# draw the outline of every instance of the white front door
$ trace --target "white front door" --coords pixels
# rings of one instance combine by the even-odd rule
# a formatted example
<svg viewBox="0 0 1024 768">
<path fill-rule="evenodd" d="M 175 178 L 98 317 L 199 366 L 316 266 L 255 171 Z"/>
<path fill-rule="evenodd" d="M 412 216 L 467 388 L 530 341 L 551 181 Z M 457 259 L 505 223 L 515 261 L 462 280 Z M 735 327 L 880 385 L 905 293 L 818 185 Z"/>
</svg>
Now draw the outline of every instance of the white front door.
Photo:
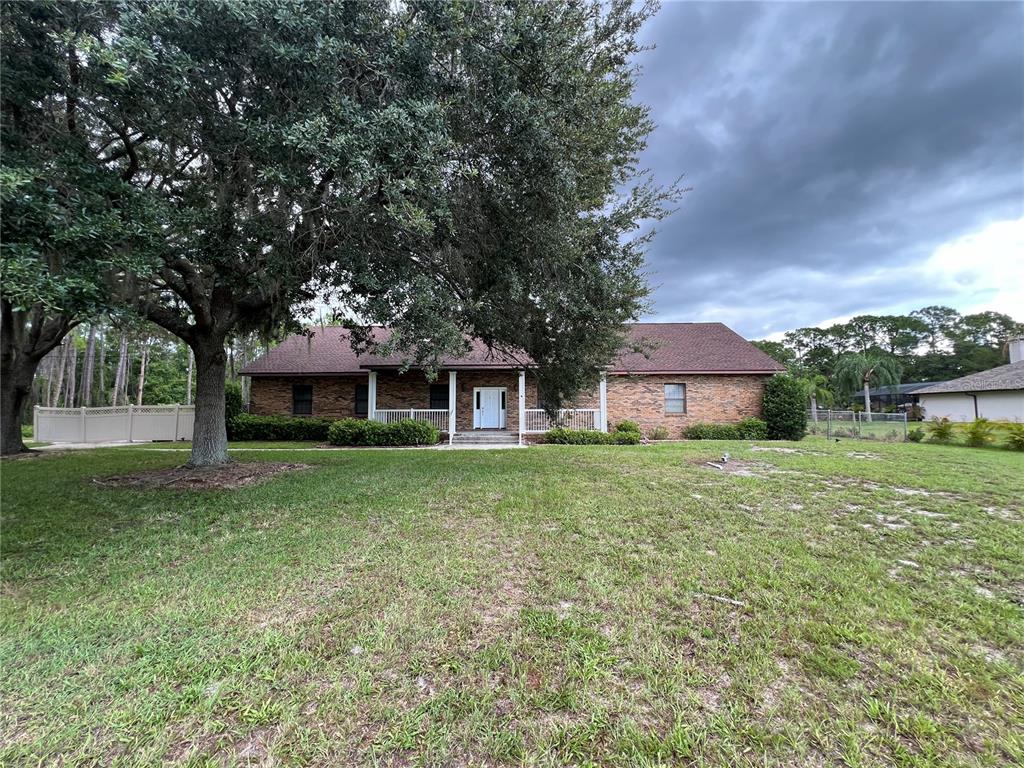
<svg viewBox="0 0 1024 768">
<path fill-rule="evenodd" d="M 503 400 L 505 393 L 504 388 L 477 388 L 475 392 L 474 415 L 474 428 L 481 429 L 500 429 L 504 427 L 505 421 L 505 412 Z"/>
</svg>

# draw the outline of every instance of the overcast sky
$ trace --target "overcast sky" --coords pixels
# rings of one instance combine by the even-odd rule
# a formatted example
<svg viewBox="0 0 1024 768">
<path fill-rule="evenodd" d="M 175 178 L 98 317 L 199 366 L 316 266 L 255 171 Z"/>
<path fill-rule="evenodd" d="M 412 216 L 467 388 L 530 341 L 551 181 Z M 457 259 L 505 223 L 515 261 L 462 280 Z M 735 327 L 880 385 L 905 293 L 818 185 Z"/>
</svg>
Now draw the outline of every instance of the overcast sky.
<svg viewBox="0 0 1024 768">
<path fill-rule="evenodd" d="M 1024 320 L 1024 2 L 725 3 L 667 2 L 645 28 L 645 40 L 658 48 L 643 55 L 637 98 L 650 105 L 657 128 L 642 161 L 665 183 L 682 173 L 691 189 L 672 218 L 662 222 L 648 258 L 655 307 L 647 320 L 719 320 L 751 339 L 771 336 L 796 326 L 825 324 L 857 314 L 900 312 L 939 302 L 968 312 L 994 308 Z"/>
</svg>

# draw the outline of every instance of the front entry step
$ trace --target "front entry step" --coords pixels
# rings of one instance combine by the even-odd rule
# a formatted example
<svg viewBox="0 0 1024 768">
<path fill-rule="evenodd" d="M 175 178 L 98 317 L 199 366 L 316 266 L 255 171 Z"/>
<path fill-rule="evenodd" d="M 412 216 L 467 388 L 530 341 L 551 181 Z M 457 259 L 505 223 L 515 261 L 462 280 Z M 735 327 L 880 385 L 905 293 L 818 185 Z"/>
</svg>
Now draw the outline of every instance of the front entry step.
<svg viewBox="0 0 1024 768">
<path fill-rule="evenodd" d="M 506 430 L 476 430 L 464 432 L 456 432 L 453 440 L 453 444 L 500 444 L 517 445 L 519 441 L 518 433 L 511 432 Z"/>
</svg>

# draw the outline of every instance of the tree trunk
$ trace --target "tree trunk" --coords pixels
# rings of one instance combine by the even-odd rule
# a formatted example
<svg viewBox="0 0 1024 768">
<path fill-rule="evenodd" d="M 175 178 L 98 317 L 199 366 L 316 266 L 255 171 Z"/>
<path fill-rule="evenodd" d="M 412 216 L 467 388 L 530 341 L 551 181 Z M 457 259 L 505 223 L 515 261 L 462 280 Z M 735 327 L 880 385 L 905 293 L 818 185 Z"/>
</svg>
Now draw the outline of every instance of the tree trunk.
<svg viewBox="0 0 1024 768">
<path fill-rule="evenodd" d="M 870 392 L 869 383 L 865 381 L 864 384 L 864 396 L 866 420 L 870 423 L 872 421 L 870 397 Z"/>
<path fill-rule="evenodd" d="M 56 407 L 60 406 L 60 400 L 63 392 L 65 371 L 67 366 L 68 342 L 68 338 L 66 337 L 61 343 L 61 351 L 57 373 L 57 378 L 54 389 L 52 407 Z"/>
<path fill-rule="evenodd" d="M 83 361 L 82 377 L 79 400 L 81 405 L 85 407 L 92 407 L 92 387 L 94 375 L 95 363 L 96 333 L 95 325 L 90 325 Z"/>
<path fill-rule="evenodd" d="M 5 297 L 0 302 L 0 455 L 8 455 L 27 451 L 21 436 L 21 421 L 26 403 L 31 393 L 33 380 L 42 359 L 59 345 L 75 323 L 60 315 L 48 317 L 40 305 L 27 312 L 17 311 Z"/>
<path fill-rule="evenodd" d="M 816 393 L 812 391 L 810 397 L 812 417 L 813 422 L 816 423 L 818 422 L 818 411 L 817 404 Z"/>
<path fill-rule="evenodd" d="M 127 355 L 127 337 L 123 332 L 120 339 L 119 354 L 119 358 L 116 371 L 112 395 L 112 404 L 115 408 L 118 406 L 120 394 L 124 383 L 126 368 L 125 364 Z"/>
<path fill-rule="evenodd" d="M 39 362 L 19 355 L 18 361 L 7 371 L 0 381 L 0 421 L 3 425 L 0 429 L 0 455 L 9 455 L 27 451 L 22 438 L 21 424 L 23 411 L 31 390 L 32 381 Z"/>
<path fill-rule="evenodd" d="M 224 336 L 198 335 L 193 338 L 193 350 L 195 354 L 196 382 L 195 414 L 191 457 L 188 466 L 206 466 L 222 464 L 229 462 L 225 418 L 225 385 L 227 361 L 224 346 Z"/>
<path fill-rule="evenodd" d="M 98 386 L 99 396 L 101 399 L 105 398 L 105 394 L 106 390 L 105 385 L 106 346 L 106 333 L 105 331 L 100 335 L 99 347 L 100 351 L 99 356 L 99 381 Z M 101 406 L 106 403 L 101 401 Z"/>
<path fill-rule="evenodd" d="M 149 340 L 147 339 L 143 345 L 140 363 L 140 370 L 138 379 L 137 398 L 136 404 L 140 407 L 143 403 L 143 398 L 145 381 L 146 369 L 148 360 Z"/>
<path fill-rule="evenodd" d="M 192 405 L 192 390 L 193 378 L 194 356 L 190 347 L 187 347 L 188 359 L 186 393 L 185 392 L 186 405 Z"/>
<path fill-rule="evenodd" d="M 66 380 L 66 387 L 64 401 L 66 407 L 74 408 L 76 400 L 77 346 L 76 348 L 74 336 L 69 336 L 69 347 L 68 372 Z"/>
</svg>

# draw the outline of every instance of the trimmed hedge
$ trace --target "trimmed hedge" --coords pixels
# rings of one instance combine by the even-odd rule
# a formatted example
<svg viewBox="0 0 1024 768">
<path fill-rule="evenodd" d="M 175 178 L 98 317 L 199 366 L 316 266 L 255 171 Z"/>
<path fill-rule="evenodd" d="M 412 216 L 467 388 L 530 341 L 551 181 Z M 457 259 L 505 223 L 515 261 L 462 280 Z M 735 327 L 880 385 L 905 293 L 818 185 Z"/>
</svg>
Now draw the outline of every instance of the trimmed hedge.
<svg viewBox="0 0 1024 768">
<path fill-rule="evenodd" d="M 554 444 L 589 445 L 607 445 L 611 444 L 630 445 L 639 444 L 641 439 L 639 428 L 635 431 L 617 429 L 615 432 L 606 433 L 595 430 L 577 430 L 558 427 L 544 432 L 544 441 Z"/>
<path fill-rule="evenodd" d="M 732 440 L 739 439 L 739 435 L 734 424 L 696 423 L 683 428 L 683 437 L 692 440 Z"/>
<path fill-rule="evenodd" d="M 734 424 L 696 423 L 683 429 L 683 436 L 688 439 L 695 440 L 761 440 L 767 438 L 767 425 L 763 420 L 751 417 Z"/>
<path fill-rule="evenodd" d="M 806 435 L 806 406 L 807 396 L 803 385 L 795 378 L 786 374 L 778 374 L 769 378 L 765 385 L 763 412 L 767 427 L 767 438 L 775 440 L 800 440 Z"/>
<path fill-rule="evenodd" d="M 241 413 L 234 416 L 229 423 L 229 433 L 232 440 L 241 441 L 261 440 L 272 441 L 326 441 L 332 421 L 328 419 L 306 417 L 262 416 Z"/>
<path fill-rule="evenodd" d="M 330 425 L 327 440 L 334 445 L 357 446 L 412 446 L 436 444 L 440 438 L 440 434 L 436 427 L 429 423 L 406 419 L 390 424 L 362 419 L 343 419 Z"/>
</svg>

